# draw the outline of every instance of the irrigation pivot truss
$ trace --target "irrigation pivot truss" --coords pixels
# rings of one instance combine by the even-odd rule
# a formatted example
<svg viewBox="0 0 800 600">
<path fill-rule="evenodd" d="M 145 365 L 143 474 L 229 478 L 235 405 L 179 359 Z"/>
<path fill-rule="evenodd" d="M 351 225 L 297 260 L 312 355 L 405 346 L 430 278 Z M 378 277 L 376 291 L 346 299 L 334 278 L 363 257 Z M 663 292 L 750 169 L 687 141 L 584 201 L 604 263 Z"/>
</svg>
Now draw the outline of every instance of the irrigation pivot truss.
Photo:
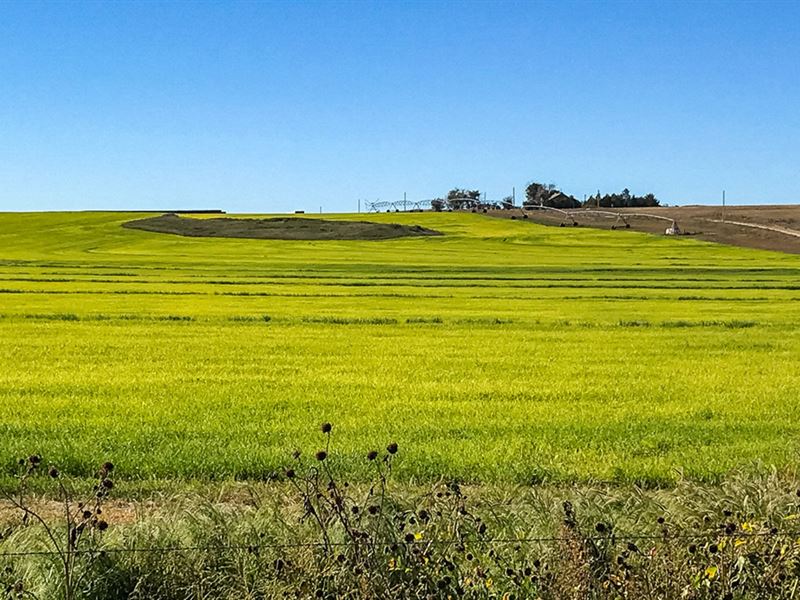
<svg viewBox="0 0 800 600">
<path fill-rule="evenodd" d="M 411 200 L 388 201 L 377 201 L 373 202 L 365 201 L 366 213 L 389 212 L 415 212 L 433 209 L 433 199 L 428 200 L 410 201 Z"/>
<path fill-rule="evenodd" d="M 561 209 L 538 204 L 536 205 L 522 206 L 522 212 L 540 210 L 549 211 L 557 213 L 564 217 L 561 226 L 567 225 L 567 219 L 573 227 L 580 225 L 576 218 L 587 215 L 592 216 L 597 216 L 615 219 L 615 223 L 610 227 L 613 229 L 631 227 L 629 220 L 632 218 L 641 218 L 661 220 L 670 223 L 670 229 L 676 232 L 680 232 L 677 223 L 673 218 L 646 213 L 636 212 L 624 212 L 591 208 Z"/>
<path fill-rule="evenodd" d="M 494 201 L 468 196 L 462 197 L 453 197 L 413 201 L 405 199 L 396 201 L 387 201 L 365 202 L 366 212 L 416 212 L 428 210 L 452 211 L 467 210 L 476 210 L 480 209 L 484 211 L 505 208 L 514 208 L 512 204 L 502 201 Z"/>
</svg>

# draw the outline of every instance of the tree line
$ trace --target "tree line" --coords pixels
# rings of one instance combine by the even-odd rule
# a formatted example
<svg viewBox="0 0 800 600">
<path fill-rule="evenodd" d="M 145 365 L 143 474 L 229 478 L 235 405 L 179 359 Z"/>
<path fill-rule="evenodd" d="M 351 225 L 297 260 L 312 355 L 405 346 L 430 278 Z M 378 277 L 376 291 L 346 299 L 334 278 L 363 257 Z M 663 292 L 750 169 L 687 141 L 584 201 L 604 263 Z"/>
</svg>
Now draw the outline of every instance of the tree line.
<svg viewBox="0 0 800 600">
<path fill-rule="evenodd" d="M 558 190 L 554 184 L 544 184 L 533 182 L 526 187 L 526 198 L 522 206 L 527 207 L 543 206 L 562 209 L 580 208 L 621 207 L 655 207 L 660 206 L 659 200 L 651 193 L 640 196 L 631 193 L 627 187 L 619 193 L 614 193 L 601 195 L 599 191 L 596 195 L 590 196 L 583 202 Z"/>
<path fill-rule="evenodd" d="M 634 195 L 627 187 L 618 193 L 591 195 L 583 202 L 561 191 L 553 184 L 545 184 L 533 182 L 526 187 L 523 208 L 532 208 L 540 206 L 562 209 L 617 207 L 656 207 L 661 205 L 659 201 L 652 192 L 641 196 Z M 431 201 L 431 206 L 434 211 L 475 209 L 508 209 L 514 207 L 512 197 L 508 196 L 499 201 L 487 201 L 482 195 L 480 191 L 475 189 L 452 188 L 444 198 L 440 197 Z"/>
</svg>

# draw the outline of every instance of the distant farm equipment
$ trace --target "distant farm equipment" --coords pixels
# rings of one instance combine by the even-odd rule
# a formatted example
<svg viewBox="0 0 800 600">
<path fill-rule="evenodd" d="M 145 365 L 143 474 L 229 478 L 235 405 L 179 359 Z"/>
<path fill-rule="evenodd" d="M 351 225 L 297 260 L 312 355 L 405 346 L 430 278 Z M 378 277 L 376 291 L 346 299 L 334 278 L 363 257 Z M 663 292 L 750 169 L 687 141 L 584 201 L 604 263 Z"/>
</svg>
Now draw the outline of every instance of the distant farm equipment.
<svg viewBox="0 0 800 600">
<path fill-rule="evenodd" d="M 580 225 L 578 219 L 582 217 L 598 217 L 615 219 L 610 228 L 614 230 L 619 229 L 631 229 L 630 220 L 636 218 L 654 219 L 666 221 L 671 224 L 665 231 L 665 235 L 682 235 L 683 232 L 675 220 L 667 217 L 645 213 L 625 213 L 609 210 L 602 210 L 591 208 L 568 210 L 541 205 L 523 207 L 523 213 L 535 211 L 548 211 L 562 216 L 561 227 Z"/>
<path fill-rule="evenodd" d="M 419 212 L 427 210 L 435 210 L 433 203 L 436 201 L 431 199 L 426 200 L 412 201 L 404 199 L 396 201 L 374 201 L 376 202 L 365 201 L 366 213 L 391 212 Z"/>
</svg>

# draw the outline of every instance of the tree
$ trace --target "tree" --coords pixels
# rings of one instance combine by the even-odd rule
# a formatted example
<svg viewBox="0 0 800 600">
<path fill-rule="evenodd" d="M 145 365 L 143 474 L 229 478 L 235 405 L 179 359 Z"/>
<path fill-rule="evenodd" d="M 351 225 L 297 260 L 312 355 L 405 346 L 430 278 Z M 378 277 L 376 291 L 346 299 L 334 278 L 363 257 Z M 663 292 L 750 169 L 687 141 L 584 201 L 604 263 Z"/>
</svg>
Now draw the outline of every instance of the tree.
<svg viewBox="0 0 800 600">
<path fill-rule="evenodd" d="M 642 199 L 644 202 L 643 206 L 650 207 L 656 207 L 660 205 L 659 200 L 651 193 L 647 193 Z"/>
<path fill-rule="evenodd" d="M 661 205 L 656 197 L 651 193 L 644 196 L 637 196 L 631 193 L 629 189 L 625 188 L 619 193 L 606 194 L 601 197 L 599 193 L 594 196 L 590 196 L 583 205 L 588 208 L 597 207 L 653 207 Z"/>
<path fill-rule="evenodd" d="M 550 194 L 552 184 L 547 185 L 535 182 L 531 182 L 526 188 L 526 198 L 522 205 L 527 206 L 543 205 L 545 198 Z"/>
</svg>

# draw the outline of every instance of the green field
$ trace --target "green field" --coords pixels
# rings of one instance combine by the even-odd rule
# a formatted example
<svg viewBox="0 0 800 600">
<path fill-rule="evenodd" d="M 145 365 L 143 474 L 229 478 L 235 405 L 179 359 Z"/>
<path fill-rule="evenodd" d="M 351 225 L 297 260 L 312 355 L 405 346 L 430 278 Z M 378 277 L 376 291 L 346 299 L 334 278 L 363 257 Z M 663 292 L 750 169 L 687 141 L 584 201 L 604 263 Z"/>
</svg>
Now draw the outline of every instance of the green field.
<svg viewBox="0 0 800 600">
<path fill-rule="evenodd" d="M 315 242 L 184 238 L 121 228 L 121 223 L 143 215 L 115 213 L 0 214 L 0 456 L 8 474 L 19 457 L 38 452 L 70 474 L 89 474 L 99 458 L 114 460 L 122 479 L 189 479 L 266 478 L 281 471 L 293 449 L 316 450 L 319 422 L 333 421 L 339 466 L 356 478 L 365 470 L 364 451 L 397 440 L 402 450 L 396 465 L 398 478 L 409 481 L 447 477 L 500 482 L 616 480 L 664 483 L 680 476 L 712 480 L 730 471 L 795 463 L 800 449 L 800 331 L 800 257 L 634 233 L 548 227 L 469 214 L 370 214 L 373 220 L 421 225 L 446 233 L 441 237 L 381 241 Z"/>
</svg>

